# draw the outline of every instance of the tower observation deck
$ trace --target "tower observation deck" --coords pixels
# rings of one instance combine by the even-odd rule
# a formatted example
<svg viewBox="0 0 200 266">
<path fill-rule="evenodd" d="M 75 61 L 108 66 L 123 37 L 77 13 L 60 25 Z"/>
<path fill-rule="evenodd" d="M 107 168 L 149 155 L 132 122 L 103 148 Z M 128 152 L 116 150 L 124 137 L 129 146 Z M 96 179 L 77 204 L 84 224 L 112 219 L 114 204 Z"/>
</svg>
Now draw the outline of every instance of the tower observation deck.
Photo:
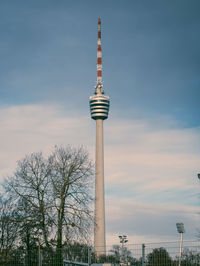
<svg viewBox="0 0 200 266">
<path fill-rule="evenodd" d="M 109 96 L 104 95 L 102 92 L 100 93 L 95 92 L 95 95 L 91 96 L 90 97 L 90 106 L 91 118 L 95 120 L 97 119 L 101 119 L 103 120 L 107 119 L 109 110 Z"/>
<path fill-rule="evenodd" d="M 95 254 L 98 256 L 106 254 L 105 226 L 105 211 L 104 188 L 104 163 L 103 140 L 103 120 L 108 118 L 109 107 L 110 103 L 109 96 L 105 95 L 103 90 L 102 79 L 102 61 L 101 38 L 101 21 L 99 17 L 98 22 L 98 31 L 97 54 L 97 83 L 94 95 L 90 96 L 89 100 L 91 117 L 92 119 L 96 120 L 96 151 L 95 174 L 95 206 L 94 229 L 94 244 Z"/>
</svg>

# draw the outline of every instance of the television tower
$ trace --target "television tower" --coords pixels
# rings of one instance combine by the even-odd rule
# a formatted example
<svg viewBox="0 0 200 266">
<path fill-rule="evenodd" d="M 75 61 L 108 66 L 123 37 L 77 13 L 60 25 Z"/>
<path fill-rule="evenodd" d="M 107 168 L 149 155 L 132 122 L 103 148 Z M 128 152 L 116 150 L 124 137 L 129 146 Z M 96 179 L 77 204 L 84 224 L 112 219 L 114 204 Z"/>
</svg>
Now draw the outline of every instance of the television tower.
<svg viewBox="0 0 200 266">
<path fill-rule="evenodd" d="M 109 96 L 105 96 L 102 83 L 102 60 L 101 37 L 101 21 L 99 17 L 98 22 L 98 31 L 97 54 L 97 86 L 96 84 L 94 95 L 90 96 L 89 100 L 90 106 L 91 118 L 96 120 L 96 152 L 95 175 L 95 206 L 94 229 L 94 244 L 95 254 L 98 256 L 106 254 L 105 228 L 105 211 L 104 188 L 104 163 L 103 140 L 103 120 L 107 119 L 109 110 Z"/>
</svg>

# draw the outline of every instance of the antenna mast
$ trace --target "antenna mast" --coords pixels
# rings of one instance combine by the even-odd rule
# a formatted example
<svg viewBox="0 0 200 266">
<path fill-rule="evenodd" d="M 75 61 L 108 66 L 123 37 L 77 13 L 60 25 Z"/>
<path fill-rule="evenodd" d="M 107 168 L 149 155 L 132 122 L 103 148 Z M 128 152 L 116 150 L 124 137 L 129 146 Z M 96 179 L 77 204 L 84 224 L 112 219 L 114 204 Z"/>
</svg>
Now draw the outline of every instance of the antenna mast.
<svg viewBox="0 0 200 266">
<path fill-rule="evenodd" d="M 98 22 L 98 33 L 97 50 L 97 81 L 96 92 L 100 92 L 103 93 L 102 86 L 103 86 L 102 83 L 102 56 L 101 39 L 101 20 L 99 17 Z"/>
</svg>

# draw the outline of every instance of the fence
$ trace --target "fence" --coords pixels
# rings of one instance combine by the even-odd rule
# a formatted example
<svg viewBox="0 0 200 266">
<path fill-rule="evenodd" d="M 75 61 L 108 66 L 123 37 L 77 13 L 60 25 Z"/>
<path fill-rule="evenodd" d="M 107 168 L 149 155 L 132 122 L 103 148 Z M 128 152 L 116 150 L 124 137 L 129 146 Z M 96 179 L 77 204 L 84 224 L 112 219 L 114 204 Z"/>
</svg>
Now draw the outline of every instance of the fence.
<svg viewBox="0 0 200 266">
<path fill-rule="evenodd" d="M 0 250 L 0 266 L 70 266 L 84 266 L 96 263 L 106 263 L 125 266 L 177 266 L 179 265 L 179 242 L 164 242 L 162 243 L 148 243 L 137 245 L 135 244 L 115 245 L 111 247 L 107 247 L 107 254 L 97 258 L 94 253 L 92 247 L 82 244 L 67 246 L 63 247 L 62 250 L 46 249 L 42 247 L 33 248 L 29 250 L 25 250 L 24 248 L 20 247 L 8 250 Z M 182 249 L 181 266 L 200 266 L 200 241 L 184 241 Z"/>
<path fill-rule="evenodd" d="M 139 245 L 127 245 L 127 250 L 131 252 L 131 256 L 135 259 L 135 265 L 154 266 L 178 266 L 179 261 L 180 249 L 180 242 L 174 242 L 151 243 Z M 184 241 L 183 243 L 181 257 L 181 266 L 200 266 L 200 241 Z M 125 261 L 128 262 L 126 258 Z"/>
</svg>

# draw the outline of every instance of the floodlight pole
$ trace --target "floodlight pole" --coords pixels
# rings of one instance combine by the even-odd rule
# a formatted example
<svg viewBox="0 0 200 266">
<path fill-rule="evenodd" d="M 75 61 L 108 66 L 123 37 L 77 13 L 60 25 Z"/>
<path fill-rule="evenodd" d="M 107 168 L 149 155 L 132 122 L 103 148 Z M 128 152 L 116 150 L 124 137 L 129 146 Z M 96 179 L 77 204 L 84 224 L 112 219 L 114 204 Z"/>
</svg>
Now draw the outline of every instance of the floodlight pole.
<svg viewBox="0 0 200 266">
<path fill-rule="evenodd" d="M 184 232 L 185 234 L 184 224 L 182 223 L 176 223 L 176 225 L 178 233 L 182 234 L 181 235 L 180 243 L 179 256 L 179 262 L 178 266 L 182 265 L 181 264 L 181 260 L 182 250 L 183 234 Z"/>
<path fill-rule="evenodd" d="M 183 232 L 179 233 L 181 234 L 180 244 L 179 255 L 179 264 L 177 265 L 181 266 L 181 262 L 182 250 L 183 234 Z"/>
<path fill-rule="evenodd" d="M 127 237 L 126 235 L 121 235 L 119 236 L 120 242 L 122 245 L 122 257 L 121 255 L 122 259 L 122 263 L 125 263 L 124 246 L 124 244 L 128 242 Z"/>
</svg>

